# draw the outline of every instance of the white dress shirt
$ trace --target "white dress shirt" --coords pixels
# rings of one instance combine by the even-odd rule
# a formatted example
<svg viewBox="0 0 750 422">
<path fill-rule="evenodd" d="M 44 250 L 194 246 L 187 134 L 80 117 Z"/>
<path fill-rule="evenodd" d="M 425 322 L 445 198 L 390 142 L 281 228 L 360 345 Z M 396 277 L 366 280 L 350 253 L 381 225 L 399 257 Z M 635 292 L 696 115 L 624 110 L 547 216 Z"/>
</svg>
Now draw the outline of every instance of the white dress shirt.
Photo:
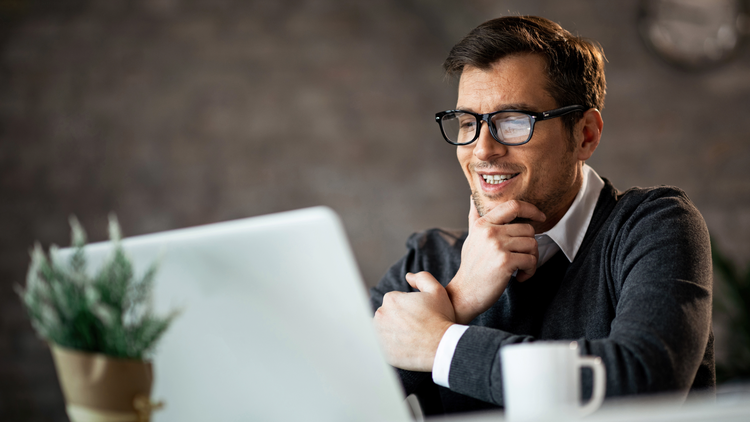
<svg viewBox="0 0 750 422">
<path fill-rule="evenodd" d="M 548 231 L 534 236 L 538 243 L 539 258 L 537 264 L 537 268 L 546 262 L 561 249 L 569 261 L 573 261 L 581 245 L 590 222 L 601 191 L 604 186 L 604 182 L 592 168 L 584 163 L 583 168 L 583 180 L 582 185 L 571 206 L 559 222 Z M 467 325 L 453 324 L 444 334 L 439 344 L 434 361 L 432 373 L 433 380 L 436 384 L 449 388 L 449 379 L 450 365 L 458 342 L 468 327 Z"/>
</svg>

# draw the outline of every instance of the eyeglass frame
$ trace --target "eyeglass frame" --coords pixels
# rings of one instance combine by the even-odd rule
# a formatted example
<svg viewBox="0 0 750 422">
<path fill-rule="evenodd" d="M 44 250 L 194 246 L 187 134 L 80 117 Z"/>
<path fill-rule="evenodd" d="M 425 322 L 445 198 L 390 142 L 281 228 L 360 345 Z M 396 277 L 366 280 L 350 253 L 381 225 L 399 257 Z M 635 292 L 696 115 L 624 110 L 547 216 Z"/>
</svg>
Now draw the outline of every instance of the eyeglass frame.
<svg viewBox="0 0 750 422">
<path fill-rule="evenodd" d="M 585 111 L 587 107 L 580 105 L 571 105 L 539 113 L 525 110 L 501 110 L 490 113 L 480 114 L 464 110 L 448 110 L 436 113 L 435 117 L 444 138 L 449 144 L 457 146 L 463 146 L 471 144 L 479 138 L 481 131 L 481 122 L 485 122 L 487 125 L 493 138 L 501 144 L 508 146 L 518 146 L 523 145 L 529 142 L 533 136 L 535 124 L 538 121 L 548 120 L 578 111 Z M 491 118 L 495 115 L 501 113 L 511 113 L 509 112 L 525 114 L 530 117 L 530 130 L 528 138 L 524 142 L 518 143 L 508 143 L 500 140 L 496 131 L 495 125 L 491 123 Z M 442 118 L 447 114 L 459 112 L 474 116 L 478 123 L 478 127 L 472 140 L 464 143 L 456 143 L 449 140 L 442 123 Z"/>
</svg>

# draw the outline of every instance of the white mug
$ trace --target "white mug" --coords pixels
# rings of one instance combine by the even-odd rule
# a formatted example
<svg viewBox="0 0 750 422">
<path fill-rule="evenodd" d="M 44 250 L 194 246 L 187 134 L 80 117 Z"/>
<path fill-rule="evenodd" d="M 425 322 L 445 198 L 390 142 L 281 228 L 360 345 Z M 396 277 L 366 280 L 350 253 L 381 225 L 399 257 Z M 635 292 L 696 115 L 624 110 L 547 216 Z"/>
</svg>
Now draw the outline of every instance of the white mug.
<svg viewBox="0 0 750 422">
<path fill-rule="evenodd" d="M 606 374 L 604 365 L 599 357 L 580 356 L 577 342 L 535 342 L 510 345 L 501 347 L 502 373 L 506 419 L 510 421 L 521 421 L 551 419 L 575 419 L 589 414 L 599 408 L 605 396 L 606 382 Z M 593 372 L 593 394 L 588 403 L 581 405 L 581 367 L 590 367 Z"/>
</svg>

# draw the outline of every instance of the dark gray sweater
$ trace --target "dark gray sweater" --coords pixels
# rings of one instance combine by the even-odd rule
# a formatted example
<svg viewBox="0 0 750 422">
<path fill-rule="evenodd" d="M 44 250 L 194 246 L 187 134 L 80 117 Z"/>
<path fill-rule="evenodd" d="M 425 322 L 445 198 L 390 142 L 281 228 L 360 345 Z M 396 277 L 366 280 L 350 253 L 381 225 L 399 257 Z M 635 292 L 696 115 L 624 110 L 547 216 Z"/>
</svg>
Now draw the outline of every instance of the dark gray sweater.
<svg viewBox="0 0 750 422">
<path fill-rule="evenodd" d="M 712 272 L 709 235 L 701 215 L 682 191 L 667 187 L 644 189 L 636 188 L 620 193 L 606 180 L 579 252 L 571 264 L 560 251 L 539 269 L 533 277 L 522 284 L 513 280 L 496 304 L 473 321 L 458 343 L 450 369 L 450 390 L 433 384 L 431 374 L 399 370 L 406 394 L 417 393 L 427 413 L 455 412 L 502 406 L 503 396 L 499 348 L 507 344 L 539 340 L 578 340 L 581 354 L 601 356 L 607 368 L 607 396 L 666 391 L 684 392 L 715 387 L 715 375 L 711 326 Z M 404 279 L 406 272 L 429 271 L 445 286 L 459 269 L 461 249 L 467 234 L 434 229 L 412 235 L 407 243 L 409 253 L 390 269 L 371 293 L 372 309 L 377 309 L 387 291 L 413 291 Z M 591 380 L 583 378 L 584 397 L 590 395 Z"/>
</svg>

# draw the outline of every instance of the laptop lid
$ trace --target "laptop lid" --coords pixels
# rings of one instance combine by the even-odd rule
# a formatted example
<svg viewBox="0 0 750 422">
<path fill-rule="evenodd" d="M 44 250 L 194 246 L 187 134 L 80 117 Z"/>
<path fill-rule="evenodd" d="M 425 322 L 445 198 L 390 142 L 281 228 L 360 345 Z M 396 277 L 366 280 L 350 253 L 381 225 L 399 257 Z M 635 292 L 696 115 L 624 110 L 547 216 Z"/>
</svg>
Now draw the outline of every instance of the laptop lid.
<svg viewBox="0 0 750 422">
<path fill-rule="evenodd" d="M 154 286 L 154 306 L 156 313 L 165 314 L 176 307 L 182 310 L 157 346 L 154 361 L 155 378 L 152 400 L 164 400 L 166 407 L 152 414 L 154 422 L 219 420 L 224 421 L 406 421 L 411 419 L 394 370 L 386 364 L 372 326 L 372 317 L 365 288 L 339 218 L 328 208 L 319 207 L 128 238 L 121 242 L 139 277 L 157 258 L 159 263 Z M 95 271 L 111 253 L 110 242 L 87 245 L 89 269 Z M 71 249 L 62 249 L 61 255 L 68 255 Z"/>
</svg>

